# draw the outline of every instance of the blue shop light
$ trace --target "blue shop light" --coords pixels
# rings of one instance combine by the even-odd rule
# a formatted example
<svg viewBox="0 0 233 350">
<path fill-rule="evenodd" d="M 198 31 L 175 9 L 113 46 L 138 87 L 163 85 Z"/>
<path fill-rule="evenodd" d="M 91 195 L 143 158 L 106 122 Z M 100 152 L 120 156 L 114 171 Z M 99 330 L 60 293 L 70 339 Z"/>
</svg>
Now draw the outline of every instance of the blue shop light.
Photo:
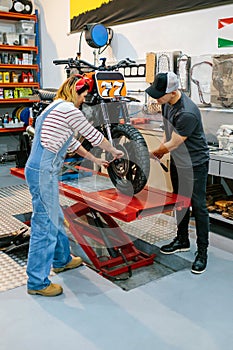
<svg viewBox="0 0 233 350">
<path fill-rule="evenodd" d="M 87 24 L 84 29 L 85 31 L 85 38 L 88 45 L 94 48 L 100 48 L 106 45 L 108 45 L 109 41 L 109 32 L 107 28 L 104 25 L 100 24 Z"/>
</svg>

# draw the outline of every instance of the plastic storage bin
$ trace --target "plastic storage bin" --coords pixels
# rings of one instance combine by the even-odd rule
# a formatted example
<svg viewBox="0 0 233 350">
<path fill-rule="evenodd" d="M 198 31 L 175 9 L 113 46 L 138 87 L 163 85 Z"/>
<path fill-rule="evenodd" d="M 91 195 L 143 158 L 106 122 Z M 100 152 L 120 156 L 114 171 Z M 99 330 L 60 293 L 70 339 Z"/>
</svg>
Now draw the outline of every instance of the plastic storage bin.
<svg viewBox="0 0 233 350">
<path fill-rule="evenodd" d="M 16 31 L 17 33 L 26 34 L 34 34 L 35 30 L 35 23 L 32 21 L 22 20 L 16 23 Z"/>
<path fill-rule="evenodd" d="M 17 33 L 6 33 L 7 44 L 10 45 L 19 45 L 19 34 Z"/>
<path fill-rule="evenodd" d="M 0 11 L 7 12 L 9 12 L 10 8 L 11 10 L 12 4 L 12 0 L 1 0 L 0 3 Z"/>
<path fill-rule="evenodd" d="M 25 46 L 35 46 L 35 34 L 20 34 L 20 45 Z"/>
</svg>

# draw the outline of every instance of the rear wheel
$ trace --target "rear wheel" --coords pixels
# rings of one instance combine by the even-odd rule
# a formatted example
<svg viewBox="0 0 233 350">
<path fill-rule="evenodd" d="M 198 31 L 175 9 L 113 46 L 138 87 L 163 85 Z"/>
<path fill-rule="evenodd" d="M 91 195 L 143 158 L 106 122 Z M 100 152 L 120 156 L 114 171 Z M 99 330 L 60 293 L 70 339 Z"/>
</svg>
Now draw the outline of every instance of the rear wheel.
<svg viewBox="0 0 233 350">
<path fill-rule="evenodd" d="M 121 192 L 128 195 L 132 195 L 137 193 L 141 191 L 146 185 L 150 170 L 150 163 L 149 152 L 145 141 L 143 137 L 139 131 L 130 125 L 120 124 L 113 128 L 112 132 L 113 144 L 116 148 L 124 152 L 124 157 L 111 162 L 107 169 L 111 180 L 116 188 Z"/>
</svg>

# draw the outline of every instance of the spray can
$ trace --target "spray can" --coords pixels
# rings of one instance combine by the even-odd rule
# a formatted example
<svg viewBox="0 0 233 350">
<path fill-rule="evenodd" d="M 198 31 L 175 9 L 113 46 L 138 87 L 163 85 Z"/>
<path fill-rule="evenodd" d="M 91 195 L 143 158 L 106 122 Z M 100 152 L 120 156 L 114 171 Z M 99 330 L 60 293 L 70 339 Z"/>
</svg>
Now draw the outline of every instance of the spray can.
<svg viewBox="0 0 233 350">
<path fill-rule="evenodd" d="M 28 82 L 30 83 L 34 81 L 33 76 L 29 71 L 28 73 Z"/>
<path fill-rule="evenodd" d="M 25 83 L 26 82 L 28 82 L 28 77 L 27 73 L 23 72 L 22 71 L 21 77 L 21 81 Z"/>
</svg>

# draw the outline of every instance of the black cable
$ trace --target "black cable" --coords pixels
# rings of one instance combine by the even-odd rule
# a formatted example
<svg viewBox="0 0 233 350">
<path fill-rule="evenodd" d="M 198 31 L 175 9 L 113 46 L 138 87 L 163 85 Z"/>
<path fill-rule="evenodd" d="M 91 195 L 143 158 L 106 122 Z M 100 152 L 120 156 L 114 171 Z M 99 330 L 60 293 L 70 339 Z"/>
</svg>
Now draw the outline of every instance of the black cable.
<svg viewBox="0 0 233 350">
<path fill-rule="evenodd" d="M 122 257 L 125 263 L 128 267 L 128 274 L 129 274 L 128 278 L 130 278 L 132 275 L 132 269 L 126 258 L 121 249 L 122 248 L 118 248 L 118 251 L 119 253 Z"/>
<path fill-rule="evenodd" d="M 81 43 L 82 37 L 84 30 L 85 29 L 83 29 L 80 34 L 79 43 L 79 50 L 77 54 L 77 58 L 80 58 L 81 56 Z"/>
</svg>

